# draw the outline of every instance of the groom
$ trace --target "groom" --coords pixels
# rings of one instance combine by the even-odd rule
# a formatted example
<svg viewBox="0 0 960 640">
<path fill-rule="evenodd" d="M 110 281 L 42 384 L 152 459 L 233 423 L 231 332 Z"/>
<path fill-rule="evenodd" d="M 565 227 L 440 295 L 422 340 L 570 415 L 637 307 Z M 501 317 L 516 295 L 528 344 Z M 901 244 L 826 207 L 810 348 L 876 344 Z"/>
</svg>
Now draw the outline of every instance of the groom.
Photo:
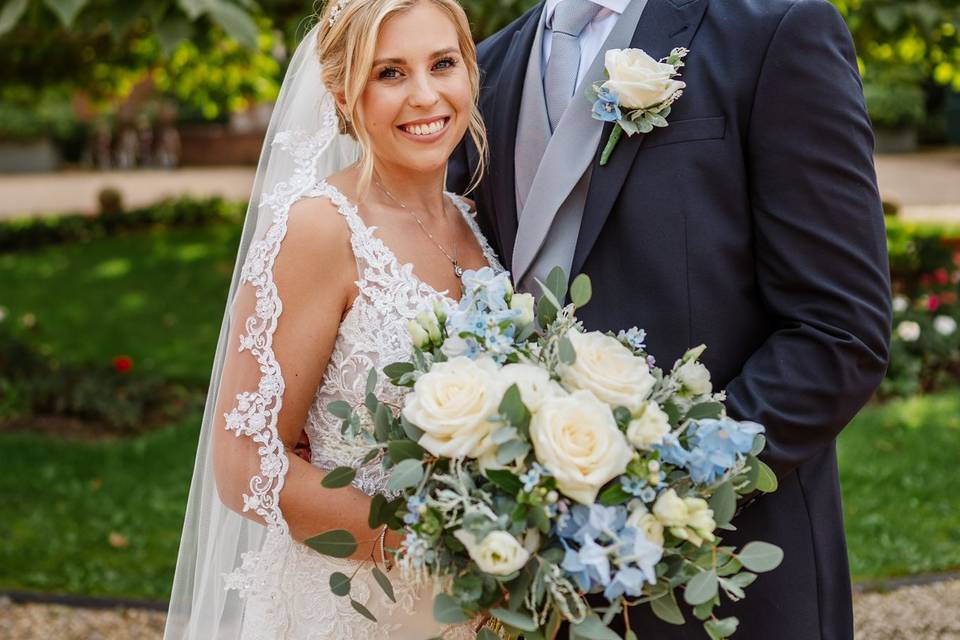
<svg viewBox="0 0 960 640">
<path fill-rule="evenodd" d="M 765 460 L 779 476 L 780 490 L 744 505 L 725 541 L 739 545 L 754 539 L 778 544 L 786 552 L 782 567 L 757 579 L 744 602 L 724 605 L 720 613 L 740 618 L 738 637 L 750 640 L 850 640 L 853 636 L 850 588 L 834 440 L 882 380 L 887 362 L 891 312 L 884 224 L 872 159 L 873 142 L 851 38 L 838 12 L 825 0 L 546 0 L 478 46 L 483 78 L 480 104 L 489 132 L 489 170 L 475 193 L 481 224 L 521 288 L 534 291 L 553 266 L 592 276 L 593 301 L 578 314 L 589 328 L 617 330 L 636 325 L 648 330 L 648 348 L 666 368 L 689 346 L 706 343 L 705 363 L 713 373 L 715 387 L 726 389 L 730 415 L 763 423 L 769 436 Z M 690 49 L 681 72 L 686 88 L 669 115 L 667 127 L 621 139 L 604 166 L 598 160 L 612 126 L 593 119 L 584 88 L 604 78 L 604 51 L 639 47 L 658 60 L 679 46 Z M 701 625 L 686 608 L 687 625 L 670 626 L 639 607 L 630 614 L 639 637 L 660 640 L 706 638 Z M 478 151 L 466 142 L 450 165 L 449 188 L 462 193 L 478 160 Z"/>
</svg>

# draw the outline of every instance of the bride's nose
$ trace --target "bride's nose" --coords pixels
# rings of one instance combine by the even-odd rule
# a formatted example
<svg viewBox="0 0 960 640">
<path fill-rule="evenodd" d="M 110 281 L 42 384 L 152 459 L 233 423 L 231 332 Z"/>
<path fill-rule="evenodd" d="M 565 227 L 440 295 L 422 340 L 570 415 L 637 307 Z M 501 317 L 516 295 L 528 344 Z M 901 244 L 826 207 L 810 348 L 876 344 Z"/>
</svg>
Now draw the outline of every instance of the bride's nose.
<svg viewBox="0 0 960 640">
<path fill-rule="evenodd" d="M 412 78 L 413 82 L 410 84 L 411 90 L 408 100 L 411 106 L 419 108 L 431 107 L 439 101 L 440 97 L 434 80 L 429 73 L 418 73 Z"/>
</svg>

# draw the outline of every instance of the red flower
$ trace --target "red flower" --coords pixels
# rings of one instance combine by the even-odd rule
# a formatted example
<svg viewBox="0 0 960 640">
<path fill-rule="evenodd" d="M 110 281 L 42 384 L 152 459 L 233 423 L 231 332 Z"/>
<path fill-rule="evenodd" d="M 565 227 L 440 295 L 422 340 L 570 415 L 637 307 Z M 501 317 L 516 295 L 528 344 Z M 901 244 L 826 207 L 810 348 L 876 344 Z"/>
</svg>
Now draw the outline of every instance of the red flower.
<svg viewBox="0 0 960 640">
<path fill-rule="evenodd" d="M 932 280 L 929 274 L 922 274 L 919 279 L 921 284 L 925 287 L 929 286 L 931 284 Z"/>
<path fill-rule="evenodd" d="M 949 283 L 949 274 L 945 268 L 938 268 L 933 274 L 935 281 L 940 285 L 945 285 Z"/>
<path fill-rule="evenodd" d="M 931 295 L 928 299 L 927 304 L 929 311 L 935 311 L 939 308 L 940 304 L 939 298 L 935 295 Z"/>
<path fill-rule="evenodd" d="M 116 371 L 122 374 L 129 373 L 133 368 L 133 359 L 128 356 L 118 356 L 113 359 L 113 365 Z"/>
</svg>

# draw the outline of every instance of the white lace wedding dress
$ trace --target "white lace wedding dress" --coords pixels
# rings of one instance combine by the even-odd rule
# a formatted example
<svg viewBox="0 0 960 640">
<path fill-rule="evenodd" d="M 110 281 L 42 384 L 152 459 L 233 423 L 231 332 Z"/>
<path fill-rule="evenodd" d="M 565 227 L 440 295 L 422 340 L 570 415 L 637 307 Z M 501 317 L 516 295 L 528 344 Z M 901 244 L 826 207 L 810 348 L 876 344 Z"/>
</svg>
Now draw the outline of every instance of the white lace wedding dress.
<svg viewBox="0 0 960 640">
<path fill-rule="evenodd" d="M 332 595 L 328 578 L 335 570 L 351 575 L 357 563 L 324 556 L 291 539 L 285 526 L 271 526 L 260 552 L 246 555 L 242 566 L 227 577 L 227 589 L 238 589 L 246 601 L 240 638 L 244 640 L 276 639 L 307 640 L 424 640 L 438 635 L 447 638 L 474 638 L 471 625 L 444 628 L 432 619 L 433 591 L 420 593 L 394 573 L 390 575 L 398 602 L 390 602 L 365 568 L 352 581 L 351 597 L 367 607 L 379 621 L 375 624 L 355 611 L 348 599 Z M 355 406 L 363 405 L 369 371 L 408 357 L 412 348 L 406 327 L 407 321 L 447 296 L 415 277 L 411 263 L 401 265 L 393 253 L 361 219 L 355 206 L 333 186 L 322 180 L 303 197 L 328 197 L 349 225 L 353 252 L 357 261 L 359 294 L 341 323 L 331 357 L 304 426 L 310 442 L 312 465 L 324 470 L 347 465 L 359 469 L 353 485 L 370 495 L 383 491 L 387 478 L 378 462 L 360 464 L 368 449 L 344 439 L 340 431 L 341 421 L 325 409 L 333 400 L 344 400 Z M 258 314 L 262 319 L 261 308 L 275 311 L 274 323 L 279 315 L 279 299 L 269 268 L 285 233 L 286 214 L 279 216 L 259 246 L 252 247 L 242 277 L 257 288 Z M 449 195 L 476 237 L 490 266 L 499 271 L 503 269 L 479 230 L 467 203 L 456 195 Z M 278 363 L 260 357 L 272 354 L 272 349 L 256 350 L 258 325 L 248 323 L 249 334 L 241 340 L 260 360 L 264 374 L 258 396 L 269 397 L 263 387 Z M 267 479 L 285 471 L 286 457 L 268 451 L 275 443 L 266 443 L 261 472 Z M 389 402 L 399 404 L 404 390 L 391 386 L 382 374 L 375 394 Z M 228 430 L 250 418 L 250 412 L 227 419 Z M 278 494 L 254 490 L 253 501 L 276 499 Z"/>
</svg>

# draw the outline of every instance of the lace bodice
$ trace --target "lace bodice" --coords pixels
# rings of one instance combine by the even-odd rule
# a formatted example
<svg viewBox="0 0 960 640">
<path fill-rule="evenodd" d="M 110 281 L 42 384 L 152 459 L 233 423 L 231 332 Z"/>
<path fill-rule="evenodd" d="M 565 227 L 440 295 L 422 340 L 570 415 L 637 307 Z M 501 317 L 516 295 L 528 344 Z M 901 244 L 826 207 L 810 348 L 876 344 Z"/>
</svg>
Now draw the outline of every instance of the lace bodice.
<svg viewBox="0 0 960 640">
<path fill-rule="evenodd" d="M 369 449 L 361 443 L 349 440 L 341 434 L 341 420 L 327 411 L 327 405 L 336 400 L 343 400 L 356 407 L 362 406 L 366 393 L 367 376 L 372 369 L 381 372 L 375 393 L 377 397 L 394 405 L 400 405 L 404 390 L 393 386 L 382 374 L 382 368 L 390 363 L 409 358 L 412 347 L 406 324 L 418 314 L 431 308 L 436 301 L 449 300 L 445 292 L 439 292 L 414 275 L 412 263 L 401 265 L 395 255 L 375 233 L 376 227 L 367 227 L 358 214 L 357 209 L 341 192 L 327 182 L 322 182 L 304 197 L 326 197 L 336 206 L 350 228 L 352 249 L 357 262 L 359 294 L 341 323 L 325 374 L 308 415 L 305 430 L 310 440 L 312 464 L 322 469 L 331 469 L 338 466 L 349 466 L 359 469 L 353 485 L 371 496 L 382 491 L 387 479 L 381 464 L 376 459 L 365 465 L 359 465 Z M 503 269 L 481 233 L 467 203 L 456 195 L 449 196 L 473 232 L 489 265 L 499 272 Z"/>
</svg>

